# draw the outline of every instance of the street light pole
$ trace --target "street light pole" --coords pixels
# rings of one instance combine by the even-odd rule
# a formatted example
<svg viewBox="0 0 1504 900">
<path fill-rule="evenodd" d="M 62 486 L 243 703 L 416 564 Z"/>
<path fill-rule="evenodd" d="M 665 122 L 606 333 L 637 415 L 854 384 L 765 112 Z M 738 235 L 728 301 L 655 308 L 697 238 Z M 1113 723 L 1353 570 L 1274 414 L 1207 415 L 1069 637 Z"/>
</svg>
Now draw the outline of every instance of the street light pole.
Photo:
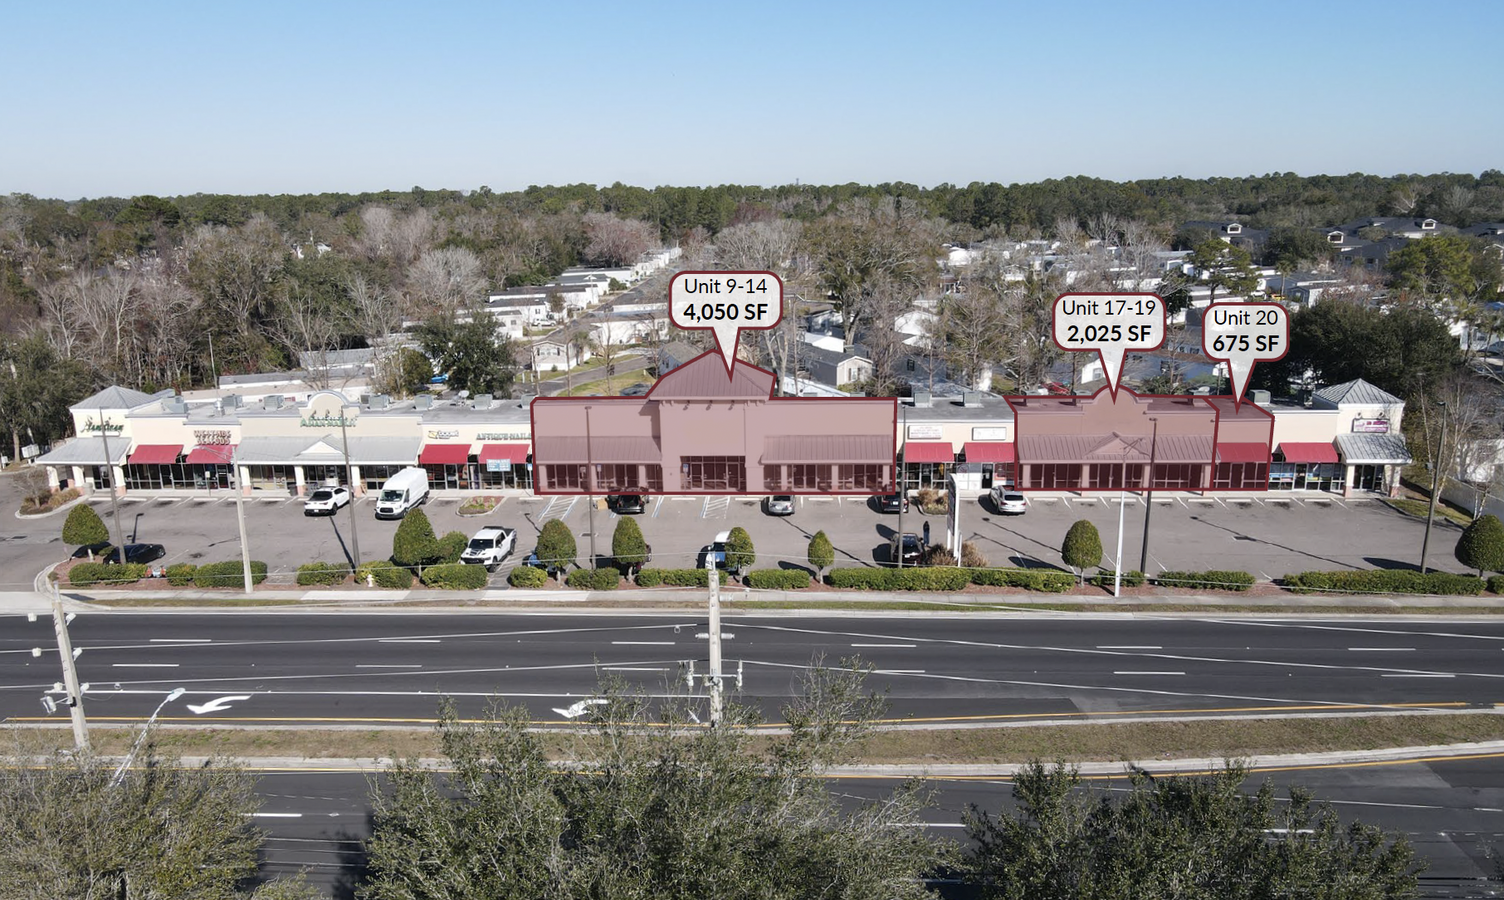
<svg viewBox="0 0 1504 900">
<path fill-rule="evenodd" d="M 1447 421 L 1445 413 L 1446 404 L 1443 400 L 1437 403 L 1443 410 L 1439 445 L 1432 461 L 1433 477 L 1428 508 L 1428 512 L 1420 559 L 1420 570 L 1423 575 L 1428 571 L 1427 562 L 1430 539 L 1442 476 L 1443 460 L 1445 448 Z"/>
<path fill-rule="evenodd" d="M 128 754 L 114 773 L 110 783 L 110 787 L 116 787 L 123 781 L 125 773 L 139 748 L 162 709 L 169 703 L 183 696 L 185 692 L 185 688 L 179 687 L 170 692 L 151 714 L 141 732 L 137 737 Z"/>
<path fill-rule="evenodd" d="M 115 471 L 109 449 L 106 423 L 104 416 L 104 410 L 101 406 L 99 410 L 100 433 L 103 444 L 105 463 L 105 468 L 109 471 L 110 491 L 112 514 L 116 532 L 116 542 L 118 549 L 119 559 L 122 564 L 126 563 L 125 552 L 125 542 L 120 518 L 117 492 L 118 488 L 115 482 Z M 121 465 L 122 473 L 125 465 Z"/>
<path fill-rule="evenodd" d="M 1156 461 L 1157 439 L 1157 417 L 1151 417 L 1152 429 L 1150 458 L 1145 487 L 1146 510 L 1145 515 L 1141 554 L 1140 571 L 1148 575 L 1148 548 L 1152 511 L 1152 488 Z"/>
<path fill-rule="evenodd" d="M 584 406 L 587 442 L 587 463 L 584 480 L 588 505 L 588 509 L 590 536 L 590 554 L 591 570 L 595 569 L 597 565 L 595 523 L 594 475 L 593 454 L 591 442 L 590 414 L 592 406 L 588 404 Z"/>
<path fill-rule="evenodd" d="M 347 487 L 350 492 L 350 501 L 348 505 L 351 534 L 351 545 L 353 561 L 352 572 L 361 565 L 361 556 L 359 550 L 355 508 L 356 488 L 353 477 L 353 471 L 349 454 L 346 417 L 342 406 L 340 413 L 340 422 L 345 469 L 345 479 Z"/>
<path fill-rule="evenodd" d="M 903 523 L 904 510 L 906 505 L 906 490 L 904 474 L 908 463 L 906 458 L 899 466 L 897 491 L 898 495 L 898 531 L 896 559 L 896 566 L 901 569 L 903 565 L 904 536 Z M 901 440 L 906 452 L 907 434 L 906 421 L 907 407 L 903 406 L 901 410 Z"/>
<path fill-rule="evenodd" d="M 234 476 L 234 486 L 238 529 L 241 548 L 244 588 L 248 594 L 253 592 L 253 580 L 244 511 L 244 486 L 241 479 L 241 468 L 238 464 L 238 445 L 231 455 L 231 463 Z"/>
<path fill-rule="evenodd" d="M 67 627 L 67 619 L 62 608 L 58 582 L 52 581 L 51 602 L 56 636 L 63 669 L 65 687 L 68 693 L 71 720 L 75 738 L 75 748 L 81 752 L 87 752 L 90 747 L 81 686 L 78 678 L 72 646 Z"/>
</svg>

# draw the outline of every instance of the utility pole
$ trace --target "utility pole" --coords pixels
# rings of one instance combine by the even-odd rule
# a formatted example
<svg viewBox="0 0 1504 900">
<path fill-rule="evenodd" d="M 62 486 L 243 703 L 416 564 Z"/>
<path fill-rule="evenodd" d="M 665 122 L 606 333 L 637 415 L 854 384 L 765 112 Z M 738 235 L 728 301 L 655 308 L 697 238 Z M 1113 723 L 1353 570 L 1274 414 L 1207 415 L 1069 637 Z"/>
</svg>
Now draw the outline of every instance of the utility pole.
<svg viewBox="0 0 1504 900">
<path fill-rule="evenodd" d="M 904 509 L 907 504 L 904 474 L 907 464 L 906 458 L 899 466 L 897 490 L 898 494 L 898 532 L 896 556 L 896 566 L 901 569 L 903 565 L 904 536 L 903 523 Z M 901 442 L 906 449 L 907 440 L 906 417 L 907 407 L 901 407 Z M 902 404 L 901 398 L 898 402 Z"/>
<path fill-rule="evenodd" d="M 105 463 L 105 467 L 109 472 L 111 506 L 116 533 L 116 542 L 118 549 L 120 563 L 125 564 L 125 542 L 120 519 L 117 492 L 118 487 L 115 483 L 115 471 L 109 449 L 108 440 L 108 430 L 104 416 L 104 410 L 101 406 L 99 410 L 100 424 L 100 433 L 103 444 Z"/>
<path fill-rule="evenodd" d="M 1122 573 L 1124 532 L 1126 500 L 1126 471 L 1127 451 L 1125 447 L 1124 459 L 1120 472 L 1120 503 L 1116 554 L 1114 559 L 1115 567 L 1115 573 L 1113 589 L 1113 596 L 1116 598 L 1120 596 Z"/>
<path fill-rule="evenodd" d="M 1157 441 L 1157 417 L 1149 417 L 1153 427 L 1151 439 L 1150 459 L 1145 487 L 1145 497 L 1146 507 L 1142 545 L 1140 571 L 1148 574 L 1148 548 L 1152 510 L 1152 489 L 1156 459 Z"/>
<path fill-rule="evenodd" d="M 62 607 L 58 582 L 52 581 L 51 601 L 55 631 L 64 674 L 64 683 L 67 691 L 76 749 L 80 752 L 88 753 L 90 746 L 83 702 L 83 694 L 77 674 L 74 655 L 67 627 L 67 620 Z"/>
<path fill-rule="evenodd" d="M 722 716 L 723 697 L 719 573 L 712 558 L 707 557 L 709 589 L 709 655 L 710 723 L 713 728 L 719 726 Z"/>
<path fill-rule="evenodd" d="M 350 493 L 350 501 L 348 505 L 350 527 L 351 531 L 351 545 L 353 561 L 352 572 L 361 565 L 361 556 L 359 550 L 355 508 L 356 492 L 348 445 L 347 426 L 346 417 L 342 406 L 340 414 L 340 423 L 344 458 L 345 462 L 345 481 Z"/>
<path fill-rule="evenodd" d="M 1433 477 L 1428 507 L 1428 512 L 1420 559 L 1420 570 L 1423 575 L 1428 572 L 1427 563 L 1429 544 L 1440 487 L 1445 449 L 1447 418 L 1445 413 L 1446 405 L 1445 401 L 1437 401 L 1443 411 L 1442 416 L 1440 441 L 1432 463 Z"/>
<path fill-rule="evenodd" d="M 590 539 L 590 558 L 592 570 L 597 568 L 595 514 L 596 500 L 594 494 L 594 475 L 593 452 L 591 446 L 590 414 L 592 405 L 584 406 L 587 444 L 586 448 L 587 456 L 587 464 L 582 482 L 585 489 L 588 502 L 588 508 Z"/>
<path fill-rule="evenodd" d="M 231 457 L 231 463 L 234 474 L 234 485 L 238 527 L 242 558 L 244 589 L 248 594 L 253 592 L 254 585 L 251 567 L 251 563 L 244 512 L 244 486 L 241 479 L 241 468 L 238 464 L 238 445 Z"/>
</svg>

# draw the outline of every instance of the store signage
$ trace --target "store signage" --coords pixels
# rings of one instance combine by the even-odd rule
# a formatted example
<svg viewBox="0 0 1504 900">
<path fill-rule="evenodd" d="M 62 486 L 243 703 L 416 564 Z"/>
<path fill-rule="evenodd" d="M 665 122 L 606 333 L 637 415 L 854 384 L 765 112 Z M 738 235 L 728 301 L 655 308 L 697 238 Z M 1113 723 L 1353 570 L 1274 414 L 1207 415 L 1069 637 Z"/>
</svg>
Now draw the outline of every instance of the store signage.
<svg viewBox="0 0 1504 900">
<path fill-rule="evenodd" d="M 1009 429 L 1005 426 L 997 426 L 995 427 L 973 427 L 972 432 L 972 441 L 1007 441 L 1009 438 Z"/>
<path fill-rule="evenodd" d="M 916 425 L 907 427 L 907 438 L 911 440 L 924 440 L 941 439 L 943 436 L 943 427 L 939 425 Z"/>
<path fill-rule="evenodd" d="M 443 430 L 435 429 L 431 429 L 426 432 L 428 440 L 444 440 L 457 438 L 459 434 L 458 430 L 450 429 Z"/>
<path fill-rule="evenodd" d="M 300 427 L 311 428 L 325 428 L 346 426 L 353 427 L 357 424 L 357 417 L 347 417 L 337 414 L 330 413 L 326 414 L 309 414 L 300 418 Z"/>
<path fill-rule="evenodd" d="M 310 428 L 353 427 L 358 423 L 358 417 L 346 413 L 347 400 L 341 395 L 331 391 L 323 391 L 314 394 L 309 397 L 305 413 L 300 420 L 300 427 Z"/>
<path fill-rule="evenodd" d="M 1389 433 L 1389 420 L 1384 418 L 1354 418 L 1352 425 L 1352 433 L 1376 433 L 1385 434 Z"/>
<path fill-rule="evenodd" d="M 194 430 L 194 438 L 196 445 L 227 445 L 232 443 L 232 433 L 227 430 Z"/>
<path fill-rule="evenodd" d="M 511 461 L 506 459 L 493 459 L 487 461 L 487 473 L 502 473 L 509 472 L 511 468 Z"/>
<path fill-rule="evenodd" d="M 121 434 L 123 430 L 123 423 L 118 424 L 111 422 L 107 417 L 103 421 L 103 425 L 97 424 L 91 416 L 86 419 L 82 430 L 86 433 L 97 433 L 104 432 L 110 434 Z"/>
<path fill-rule="evenodd" d="M 477 433 L 476 440 L 481 442 L 490 441 L 529 441 L 531 436 L 529 432 L 502 432 L 498 433 Z"/>
</svg>

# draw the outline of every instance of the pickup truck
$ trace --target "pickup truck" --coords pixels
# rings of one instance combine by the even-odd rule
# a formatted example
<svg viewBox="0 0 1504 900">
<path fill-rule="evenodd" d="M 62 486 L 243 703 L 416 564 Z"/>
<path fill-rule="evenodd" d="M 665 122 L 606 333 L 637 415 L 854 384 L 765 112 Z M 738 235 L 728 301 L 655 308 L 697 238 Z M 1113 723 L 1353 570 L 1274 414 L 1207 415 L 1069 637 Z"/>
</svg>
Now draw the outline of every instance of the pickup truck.
<svg viewBox="0 0 1504 900">
<path fill-rule="evenodd" d="M 515 530 L 497 526 L 488 526 L 480 529 L 470 540 L 466 548 L 461 555 L 461 562 L 468 564 L 477 564 L 485 566 L 488 571 L 494 570 L 515 548 Z"/>
</svg>

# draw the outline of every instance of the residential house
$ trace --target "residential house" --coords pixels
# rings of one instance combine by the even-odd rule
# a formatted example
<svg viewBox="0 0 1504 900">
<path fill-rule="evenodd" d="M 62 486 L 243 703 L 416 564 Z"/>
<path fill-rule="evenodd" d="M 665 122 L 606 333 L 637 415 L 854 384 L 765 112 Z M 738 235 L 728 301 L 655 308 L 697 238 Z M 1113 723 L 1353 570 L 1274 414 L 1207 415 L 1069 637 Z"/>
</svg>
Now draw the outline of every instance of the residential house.
<svg viewBox="0 0 1504 900">
<path fill-rule="evenodd" d="M 834 387 L 859 382 L 871 377 L 874 371 L 874 366 L 871 360 L 852 350 L 830 350 L 814 345 L 805 345 L 800 353 L 799 363 L 803 374 L 816 381 Z"/>
</svg>

